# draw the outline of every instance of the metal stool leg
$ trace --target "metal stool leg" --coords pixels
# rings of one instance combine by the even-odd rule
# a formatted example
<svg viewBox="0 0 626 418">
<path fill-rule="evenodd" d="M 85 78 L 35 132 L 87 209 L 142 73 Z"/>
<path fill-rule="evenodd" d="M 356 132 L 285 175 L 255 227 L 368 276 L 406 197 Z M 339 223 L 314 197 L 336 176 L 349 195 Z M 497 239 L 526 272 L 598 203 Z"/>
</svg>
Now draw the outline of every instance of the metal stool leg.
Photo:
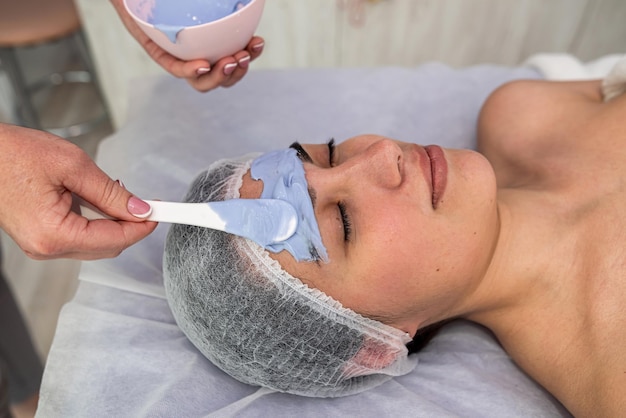
<svg viewBox="0 0 626 418">
<path fill-rule="evenodd" d="M 0 48 L 0 59 L 3 68 L 7 73 L 12 84 L 15 95 L 17 101 L 15 114 L 19 125 L 37 129 L 41 129 L 41 127 L 38 115 L 32 103 L 29 90 L 21 71 L 18 58 L 16 52 L 13 48 Z"/>
<path fill-rule="evenodd" d="M 81 28 L 74 37 L 74 40 L 82 62 L 91 76 L 91 80 L 95 87 L 102 105 L 105 119 L 109 118 L 108 106 L 107 107 L 95 66 L 92 60 L 85 37 L 84 31 Z"/>
<path fill-rule="evenodd" d="M 3 67 L 10 78 L 17 100 L 16 112 L 17 124 L 24 126 L 47 131 L 56 135 L 67 138 L 79 136 L 89 132 L 108 119 L 108 114 L 106 105 L 96 77 L 95 69 L 89 55 L 81 29 L 68 38 L 63 38 L 58 41 L 71 41 L 78 53 L 84 69 L 52 73 L 37 81 L 27 84 L 22 72 L 15 49 L 11 48 L 0 48 L 0 58 Z M 40 116 L 32 101 L 33 95 L 42 90 L 46 90 L 66 83 L 78 83 L 91 84 L 95 89 L 96 96 L 101 104 L 102 110 L 98 115 L 89 120 L 62 127 L 42 127 Z"/>
<path fill-rule="evenodd" d="M 29 86 L 29 90 L 31 93 L 61 84 L 70 83 L 78 83 L 91 84 L 95 89 L 99 101 L 102 105 L 102 110 L 100 114 L 92 119 L 68 126 L 52 128 L 44 128 L 49 132 L 65 138 L 80 136 L 93 130 L 101 123 L 108 119 L 108 115 L 95 74 L 95 70 L 90 59 L 86 45 L 82 36 L 82 30 L 79 30 L 68 39 L 64 39 L 64 41 L 72 41 L 78 52 L 84 69 L 55 73 Z"/>
<path fill-rule="evenodd" d="M 85 67 L 88 72 L 92 75 L 92 78 L 95 82 L 96 76 L 95 68 L 92 62 L 84 35 L 83 31 L 80 30 L 74 34 L 72 38 L 80 57 L 82 63 Z"/>
</svg>

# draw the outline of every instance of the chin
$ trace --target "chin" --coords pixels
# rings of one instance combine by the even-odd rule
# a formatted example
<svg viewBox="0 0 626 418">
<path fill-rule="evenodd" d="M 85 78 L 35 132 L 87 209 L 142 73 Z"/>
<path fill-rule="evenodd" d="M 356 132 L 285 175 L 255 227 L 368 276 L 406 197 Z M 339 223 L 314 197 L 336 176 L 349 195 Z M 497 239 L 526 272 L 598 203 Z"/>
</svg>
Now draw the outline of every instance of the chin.
<svg viewBox="0 0 626 418">
<path fill-rule="evenodd" d="M 486 205 L 490 201 L 495 210 L 496 202 L 496 195 L 497 189 L 495 173 L 491 164 L 484 155 L 472 150 L 460 149 L 454 149 L 450 150 L 446 149 L 446 157 L 448 161 L 449 172 L 446 192 L 443 199 L 444 203 L 458 207 L 475 206 L 477 210 L 486 209 Z"/>
</svg>

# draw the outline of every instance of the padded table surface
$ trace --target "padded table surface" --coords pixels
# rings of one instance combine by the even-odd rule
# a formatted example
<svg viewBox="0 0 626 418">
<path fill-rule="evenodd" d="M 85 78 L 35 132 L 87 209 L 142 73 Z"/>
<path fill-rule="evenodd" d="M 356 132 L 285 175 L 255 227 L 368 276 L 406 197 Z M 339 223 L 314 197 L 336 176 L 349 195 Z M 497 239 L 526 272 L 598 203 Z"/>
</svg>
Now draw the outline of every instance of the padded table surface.
<svg viewBox="0 0 626 418">
<path fill-rule="evenodd" d="M 451 323 L 420 353 L 416 370 L 367 392 L 339 399 L 313 399 L 269 391 L 237 382 L 216 368 L 193 347 L 176 325 L 164 297 L 161 266 L 164 239 L 168 226 L 162 223 L 153 234 L 114 259 L 83 263 L 77 295 L 62 311 L 45 372 L 38 417 L 73 416 L 106 417 L 190 417 L 345 416 L 376 417 L 385 416 L 440 417 L 569 416 L 559 403 L 518 369 L 486 329 L 462 320 Z M 433 62 L 416 68 L 326 69 L 253 71 L 235 87 L 200 95 L 183 82 L 166 76 L 139 80 L 134 84 L 128 124 L 101 144 L 97 162 L 113 178 L 120 178 L 129 190 L 146 199 L 180 200 L 194 176 L 218 158 L 285 147 L 294 141 L 322 143 L 333 137 L 338 141 L 363 133 L 375 133 L 406 141 L 452 147 L 474 147 L 475 125 L 481 104 L 493 89 L 511 79 L 541 77 L 534 69 L 480 66 L 457 70 Z"/>
</svg>

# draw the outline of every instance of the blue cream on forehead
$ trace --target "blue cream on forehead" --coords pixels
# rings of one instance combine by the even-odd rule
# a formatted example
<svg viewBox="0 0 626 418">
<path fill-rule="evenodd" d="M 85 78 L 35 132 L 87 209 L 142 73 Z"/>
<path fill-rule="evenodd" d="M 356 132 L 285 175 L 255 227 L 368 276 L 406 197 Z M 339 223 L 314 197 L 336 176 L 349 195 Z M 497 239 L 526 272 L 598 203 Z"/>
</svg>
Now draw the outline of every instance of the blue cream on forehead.
<svg viewBox="0 0 626 418">
<path fill-rule="evenodd" d="M 286 201 L 294 207 L 298 215 L 298 225 L 295 234 L 285 241 L 266 245 L 265 248 L 272 252 L 277 253 L 283 250 L 289 251 L 297 261 L 328 261 L 328 256 L 322 240 L 309 193 L 302 161 L 298 158 L 297 153 L 294 149 L 286 149 L 271 152 L 261 155 L 252 162 L 251 169 L 251 177 L 255 180 L 263 180 L 263 191 L 260 198 L 265 199 L 278 199 Z M 277 217 L 282 216 L 278 212 Z"/>
</svg>

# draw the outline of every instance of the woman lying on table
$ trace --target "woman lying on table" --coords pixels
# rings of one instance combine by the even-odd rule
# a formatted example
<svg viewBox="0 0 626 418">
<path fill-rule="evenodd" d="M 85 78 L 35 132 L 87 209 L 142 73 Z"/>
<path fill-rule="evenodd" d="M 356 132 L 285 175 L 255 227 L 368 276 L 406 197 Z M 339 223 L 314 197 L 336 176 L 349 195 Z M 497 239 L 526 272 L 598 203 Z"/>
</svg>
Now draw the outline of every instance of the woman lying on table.
<svg viewBox="0 0 626 418">
<path fill-rule="evenodd" d="M 177 225 L 170 230 L 164 260 L 168 298 L 180 328 L 210 360 L 240 381 L 307 396 L 340 396 L 359 392 L 412 369 L 416 363 L 405 346 L 423 331 L 453 318 L 465 318 L 488 327 L 518 365 L 556 397 L 575 416 L 621 416 L 626 406 L 626 94 L 604 101 L 600 81 L 577 82 L 518 81 L 501 86 L 484 104 L 478 124 L 478 152 L 417 145 L 373 135 L 358 136 L 337 144 L 293 145 L 290 149 L 252 159 L 220 161 L 195 180 L 186 200 L 199 201 L 265 197 L 275 179 L 265 177 L 277 160 L 276 171 L 288 165 L 301 168 L 306 200 L 315 216 L 308 217 L 311 239 L 303 245 L 266 250 L 250 240 L 207 229 Z M 298 175 L 290 169 L 279 181 Z"/>
</svg>

